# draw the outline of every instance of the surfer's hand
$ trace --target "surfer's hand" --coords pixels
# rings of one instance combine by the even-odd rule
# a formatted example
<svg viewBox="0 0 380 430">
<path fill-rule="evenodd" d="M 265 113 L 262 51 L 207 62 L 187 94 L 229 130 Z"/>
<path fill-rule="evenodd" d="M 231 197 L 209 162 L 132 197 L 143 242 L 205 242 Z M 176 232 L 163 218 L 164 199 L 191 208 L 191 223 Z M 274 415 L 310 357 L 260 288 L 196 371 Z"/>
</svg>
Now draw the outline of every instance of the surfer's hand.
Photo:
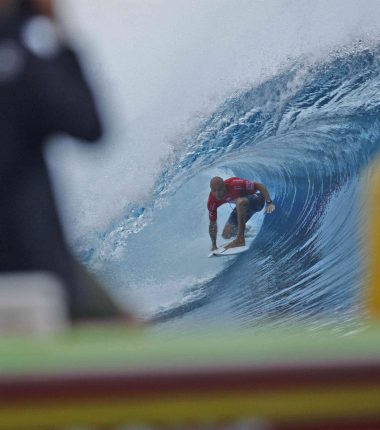
<svg viewBox="0 0 380 430">
<path fill-rule="evenodd" d="M 267 205 L 265 209 L 265 213 L 269 213 L 268 214 L 272 213 L 275 209 L 275 205 L 272 203 L 271 203 Z"/>
</svg>

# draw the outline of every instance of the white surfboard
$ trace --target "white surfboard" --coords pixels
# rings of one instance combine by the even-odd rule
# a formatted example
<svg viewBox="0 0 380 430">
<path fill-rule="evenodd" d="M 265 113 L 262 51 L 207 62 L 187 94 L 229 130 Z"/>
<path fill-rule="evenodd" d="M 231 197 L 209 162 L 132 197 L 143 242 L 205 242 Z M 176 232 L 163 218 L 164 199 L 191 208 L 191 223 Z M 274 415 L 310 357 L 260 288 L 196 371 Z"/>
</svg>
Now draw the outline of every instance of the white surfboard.
<svg viewBox="0 0 380 430">
<path fill-rule="evenodd" d="M 226 249 L 224 247 L 220 247 L 217 249 L 211 252 L 209 256 L 229 256 L 241 253 L 246 251 L 250 248 L 247 246 L 240 246 L 242 247 L 237 247 Z"/>
<path fill-rule="evenodd" d="M 208 257 L 219 256 L 217 257 L 224 256 L 230 256 L 242 253 L 247 251 L 249 248 L 255 236 L 252 229 L 250 228 L 246 230 L 245 241 L 246 245 L 245 246 L 237 247 L 227 249 L 223 248 L 228 244 L 225 244 L 213 251 L 208 255 Z M 232 238 L 231 241 L 233 240 Z"/>
</svg>

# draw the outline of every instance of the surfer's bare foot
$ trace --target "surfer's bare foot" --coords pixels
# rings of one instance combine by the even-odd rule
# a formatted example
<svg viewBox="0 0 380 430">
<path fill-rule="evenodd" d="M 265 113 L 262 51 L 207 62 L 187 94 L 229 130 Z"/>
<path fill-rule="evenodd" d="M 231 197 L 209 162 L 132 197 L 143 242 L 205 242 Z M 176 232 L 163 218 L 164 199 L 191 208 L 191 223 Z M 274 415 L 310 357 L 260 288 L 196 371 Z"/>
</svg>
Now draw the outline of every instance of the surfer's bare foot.
<svg viewBox="0 0 380 430">
<path fill-rule="evenodd" d="M 245 239 L 243 238 L 237 238 L 223 248 L 228 249 L 236 247 L 240 247 L 245 246 Z"/>
</svg>

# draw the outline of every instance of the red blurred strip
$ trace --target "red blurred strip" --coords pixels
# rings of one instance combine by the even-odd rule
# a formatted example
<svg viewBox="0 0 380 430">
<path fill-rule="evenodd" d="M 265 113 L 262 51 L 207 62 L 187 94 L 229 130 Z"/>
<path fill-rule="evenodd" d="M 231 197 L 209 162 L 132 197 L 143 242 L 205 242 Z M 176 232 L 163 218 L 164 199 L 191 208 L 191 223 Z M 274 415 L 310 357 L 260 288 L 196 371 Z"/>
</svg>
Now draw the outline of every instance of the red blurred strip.
<svg viewBox="0 0 380 430">
<path fill-rule="evenodd" d="M 172 395 L 178 393 L 194 393 L 245 390 L 258 392 L 270 390 L 308 387 L 312 388 L 325 387 L 365 385 L 380 386 L 380 363 L 343 365 L 336 362 L 334 365 L 312 366 L 299 368 L 286 366 L 231 368 L 184 370 L 146 372 L 110 372 L 79 374 L 67 374 L 9 377 L 0 377 L 0 400 L 1 404 L 23 401 L 34 402 L 64 399 L 87 398 L 133 398 L 137 396 L 166 395 Z"/>
</svg>

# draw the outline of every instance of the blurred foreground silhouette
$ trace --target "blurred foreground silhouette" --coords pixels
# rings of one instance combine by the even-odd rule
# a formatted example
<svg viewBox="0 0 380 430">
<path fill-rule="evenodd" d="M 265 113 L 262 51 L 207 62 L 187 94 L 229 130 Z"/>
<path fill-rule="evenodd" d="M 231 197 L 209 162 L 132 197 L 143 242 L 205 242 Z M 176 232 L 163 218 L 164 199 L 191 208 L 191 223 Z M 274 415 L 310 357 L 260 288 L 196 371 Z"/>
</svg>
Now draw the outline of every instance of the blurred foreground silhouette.
<svg viewBox="0 0 380 430">
<path fill-rule="evenodd" d="M 55 23 L 52 1 L 9 1 L 1 0 L 0 8 L 0 167 L 0 272 L 46 272 L 52 274 L 62 282 L 71 320 L 94 318 L 127 317 L 124 313 L 88 273 L 74 259 L 67 248 L 58 217 L 43 153 L 43 146 L 48 137 L 57 133 L 64 133 L 88 142 L 94 142 L 103 134 L 97 110 L 90 90 L 75 54 L 65 43 Z"/>
</svg>

